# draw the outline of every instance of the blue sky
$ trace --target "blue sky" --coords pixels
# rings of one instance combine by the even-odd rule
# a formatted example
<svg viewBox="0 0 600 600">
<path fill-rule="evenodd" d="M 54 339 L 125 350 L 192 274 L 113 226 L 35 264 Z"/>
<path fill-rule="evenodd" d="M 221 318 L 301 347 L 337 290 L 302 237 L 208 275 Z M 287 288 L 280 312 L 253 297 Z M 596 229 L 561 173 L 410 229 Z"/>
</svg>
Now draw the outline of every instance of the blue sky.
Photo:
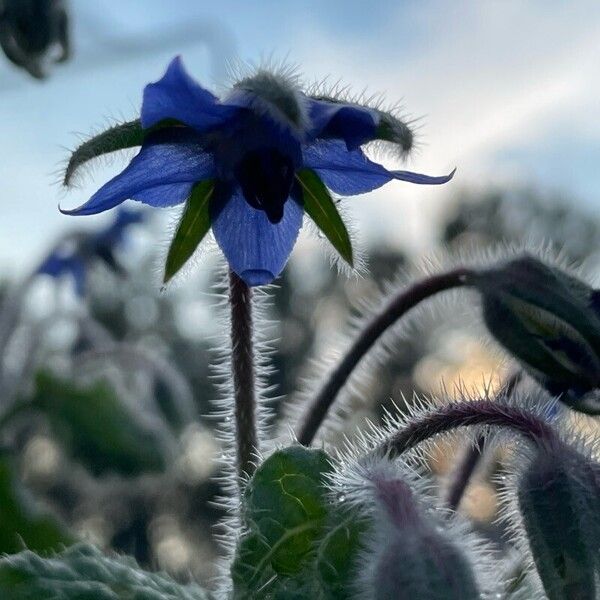
<svg viewBox="0 0 600 600">
<path fill-rule="evenodd" d="M 57 173 L 69 147 L 77 143 L 77 136 L 102 127 L 110 118 L 135 117 L 144 83 L 158 78 L 171 56 L 181 52 L 190 71 L 206 85 L 222 84 L 224 60 L 236 55 L 245 61 L 257 61 L 264 57 L 286 58 L 300 66 L 307 79 L 341 79 L 355 90 L 384 93 L 390 104 L 401 99 L 408 115 L 420 117 L 421 148 L 409 161 L 407 167 L 438 175 L 458 166 L 455 182 L 444 188 L 419 188 L 396 182 L 367 197 L 353 199 L 347 203 L 365 237 L 374 236 L 395 243 L 402 240 L 421 250 L 428 245 L 436 223 L 462 187 L 484 187 L 495 184 L 530 185 L 567 192 L 591 213 L 600 214 L 600 3 L 594 0 L 572 2 L 493 0 L 446 2 L 430 0 L 400 1 L 222 1 L 210 3 L 186 0 L 108 0 L 71 0 L 76 51 L 71 64 L 55 69 L 49 81 L 39 84 L 0 61 L 0 199 L 2 206 L 0 245 L 0 273 L 13 273 L 32 265 L 48 245 L 68 226 L 92 226 L 103 218 L 76 219 L 58 214 L 58 201 L 70 207 L 82 203 L 96 186 L 116 171 L 124 162 L 94 169 L 77 190 L 64 194 L 57 184 Z"/>
</svg>

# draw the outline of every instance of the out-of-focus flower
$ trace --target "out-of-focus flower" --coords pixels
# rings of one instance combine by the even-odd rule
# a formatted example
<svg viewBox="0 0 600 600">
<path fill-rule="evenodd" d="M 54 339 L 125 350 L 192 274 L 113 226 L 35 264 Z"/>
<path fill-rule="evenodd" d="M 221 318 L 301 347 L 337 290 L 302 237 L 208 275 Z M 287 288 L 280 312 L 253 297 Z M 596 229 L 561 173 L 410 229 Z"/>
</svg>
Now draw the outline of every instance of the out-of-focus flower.
<svg viewBox="0 0 600 600">
<path fill-rule="evenodd" d="M 90 234 L 78 234 L 67 239 L 56 246 L 43 261 L 37 269 L 38 274 L 45 274 L 58 279 L 64 277 L 71 277 L 74 283 L 77 294 L 83 296 L 86 290 L 87 270 L 92 263 L 99 260 L 106 264 L 110 269 L 120 274 L 122 273 L 122 268 L 115 258 L 114 250 L 124 242 L 125 234 L 128 227 L 142 220 L 143 214 L 139 211 L 133 211 L 121 208 L 118 212 L 115 220 L 105 228 Z"/>
<path fill-rule="evenodd" d="M 598 293 L 582 281 L 554 267 L 549 266 L 530 256 L 524 256 L 497 267 L 481 271 L 474 279 L 474 284 L 482 296 L 484 320 L 490 332 L 505 348 L 521 362 L 526 371 L 551 393 L 576 410 L 592 414 L 600 414 L 600 311 L 598 307 Z"/>
<path fill-rule="evenodd" d="M 68 17 L 63 0 L 0 0 L 0 45 L 8 59 L 16 65 L 26 70 L 35 78 L 41 79 L 45 78 L 44 63 L 50 58 L 54 58 L 58 63 L 67 60 L 70 54 L 70 47 Z M 57 50 L 56 56 L 52 57 L 53 50 Z"/>
<path fill-rule="evenodd" d="M 352 264 L 352 251 L 349 236 L 329 192 L 344 196 L 366 193 L 394 179 L 420 184 L 443 184 L 453 176 L 433 177 L 406 171 L 391 171 L 367 158 L 360 146 L 380 139 L 408 151 L 413 145 L 412 131 L 403 121 L 379 109 L 323 96 L 310 96 L 301 91 L 297 78 L 289 73 L 260 70 L 234 84 L 221 100 L 195 82 L 185 70 L 179 57 L 173 60 L 163 78 L 145 87 L 140 122 L 127 123 L 102 134 L 74 153 L 65 178 L 66 183 L 78 165 L 98 155 L 126 147 L 141 145 L 141 150 L 125 170 L 102 187 L 88 202 L 66 214 L 89 215 L 110 209 L 130 198 L 159 208 L 187 203 L 167 261 L 165 281 L 177 272 L 211 228 L 232 270 L 250 286 L 267 284 L 280 274 L 295 244 L 306 211 L 344 259 Z"/>
</svg>

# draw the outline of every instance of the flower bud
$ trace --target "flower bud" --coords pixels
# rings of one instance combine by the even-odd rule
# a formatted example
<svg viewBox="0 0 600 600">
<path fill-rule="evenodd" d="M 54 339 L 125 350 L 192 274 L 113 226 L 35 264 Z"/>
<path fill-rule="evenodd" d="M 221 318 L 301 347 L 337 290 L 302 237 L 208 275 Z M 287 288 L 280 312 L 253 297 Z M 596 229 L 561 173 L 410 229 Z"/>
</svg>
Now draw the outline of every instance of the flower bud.
<svg viewBox="0 0 600 600">
<path fill-rule="evenodd" d="M 467 600 L 480 598 L 479 586 L 465 549 L 446 530 L 447 525 L 438 520 L 433 513 L 429 514 L 420 506 L 408 485 L 402 480 L 379 480 L 374 481 L 376 497 L 381 508 L 380 534 L 372 548 L 372 564 L 365 585 L 368 597 L 378 600 L 413 600 L 417 598 L 426 598 L 430 600 Z"/>
<path fill-rule="evenodd" d="M 600 466 L 570 448 L 561 445 L 553 449 L 539 450 L 519 480 L 517 492 L 517 501 L 529 547 L 545 592 L 550 600 L 573 598 L 581 600 L 594 600 L 600 596 Z M 514 530 L 519 531 L 518 525 Z"/>
<path fill-rule="evenodd" d="M 473 284 L 482 295 L 484 320 L 490 332 L 500 344 L 521 362 L 526 371 L 551 393 L 576 410 L 592 414 L 600 414 L 600 313 L 594 309 L 595 291 L 583 282 L 530 256 L 523 256 L 495 268 L 481 271 L 473 279 Z"/>
</svg>

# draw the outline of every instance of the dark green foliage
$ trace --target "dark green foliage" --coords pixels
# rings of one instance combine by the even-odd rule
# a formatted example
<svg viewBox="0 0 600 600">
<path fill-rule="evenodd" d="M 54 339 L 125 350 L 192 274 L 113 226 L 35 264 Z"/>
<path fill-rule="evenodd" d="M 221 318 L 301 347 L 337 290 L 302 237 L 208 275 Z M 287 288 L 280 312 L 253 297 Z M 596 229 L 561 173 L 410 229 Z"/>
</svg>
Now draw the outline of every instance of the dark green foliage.
<svg viewBox="0 0 600 600">
<path fill-rule="evenodd" d="M 44 553 L 53 550 L 58 550 L 67 545 L 73 543 L 74 539 L 58 521 L 51 516 L 43 513 L 38 510 L 29 496 L 16 477 L 8 456 L 0 453 L 0 553 L 17 553 L 25 547 L 35 552 Z"/>
<path fill-rule="evenodd" d="M 69 455 L 81 462 L 93 473 L 97 475 L 113 471 L 125 475 L 135 475 L 150 471 L 159 471 L 165 468 L 168 458 L 166 442 L 161 432 L 150 427 L 143 422 L 119 400 L 112 389 L 104 383 L 97 383 L 89 387 L 80 387 L 42 371 L 36 378 L 36 388 L 30 405 L 42 411 L 47 418 L 60 444 Z"/>
</svg>

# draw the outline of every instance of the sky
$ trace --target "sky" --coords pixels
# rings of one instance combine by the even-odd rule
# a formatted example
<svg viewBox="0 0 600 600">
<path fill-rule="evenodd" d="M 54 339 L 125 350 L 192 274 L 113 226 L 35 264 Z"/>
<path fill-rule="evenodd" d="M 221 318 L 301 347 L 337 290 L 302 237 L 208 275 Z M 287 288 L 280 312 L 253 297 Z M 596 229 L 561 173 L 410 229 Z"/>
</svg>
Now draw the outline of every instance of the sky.
<svg viewBox="0 0 600 600">
<path fill-rule="evenodd" d="M 69 208 L 81 204 L 101 184 L 125 165 L 122 159 L 94 169 L 75 190 L 65 193 L 58 184 L 61 166 L 80 136 L 99 130 L 114 119 L 134 118 L 139 110 L 143 85 L 160 77 L 172 55 L 181 54 L 190 72 L 204 84 L 218 90 L 226 83 L 226 63 L 238 60 L 254 63 L 267 59 L 295 64 L 308 82 L 341 80 L 356 92 L 381 93 L 390 106 L 400 102 L 407 117 L 417 118 L 419 147 L 404 167 L 431 174 L 444 174 L 457 167 L 455 179 L 447 186 L 426 188 L 395 182 L 367 196 L 353 198 L 345 202 L 363 238 L 425 250 L 429 246 L 437 223 L 465 189 L 504 185 L 530 186 L 563 194 L 592 215 L 600 216 L 600 3 L 595 0 L 569 2 L 550 0 L 411 1 L 283 0 L 199 2 L 195 0 L 71 0 L 74 53 L 71 63 L 55 68 L 48 80 L 40 84 L 0 59 L 0 275 L 20 276 L 38 262 L 45 250 L 65 229 L 95 226 L 106 217 L 66 217 L 57 212 L 58 202 Z M 395 163 L 384 157 L 387 167 Z"/>
</svg>

